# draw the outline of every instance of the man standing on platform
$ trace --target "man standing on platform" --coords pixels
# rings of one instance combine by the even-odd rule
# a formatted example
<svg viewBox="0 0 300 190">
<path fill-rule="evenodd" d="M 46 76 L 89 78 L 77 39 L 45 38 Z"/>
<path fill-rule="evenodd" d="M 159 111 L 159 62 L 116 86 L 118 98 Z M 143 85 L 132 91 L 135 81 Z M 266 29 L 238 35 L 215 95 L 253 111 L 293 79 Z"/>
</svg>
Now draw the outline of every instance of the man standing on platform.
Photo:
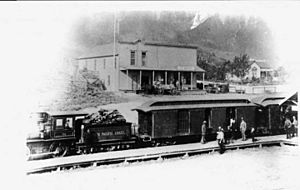
<svg viewBox="0 0 300 190">
<path fill-rule="evenodd" d="M 206 121 L 203 121 L 203 123 L 201 127 L 201 133 L 202 135 L 201 142 L 203 145 L 206 141 L 205 137 L 206 133 Z"/>
<path fill-rule="evenodd" d="M 286 128 L 287 139 L 290 139 L 291 137 L 291 122 L 289 118 L 286 118 L 284 125 L 285 130 Z"/>
<path fill-rule="evenodd" d="M 224 132 L 221 126 L 218 127 L 217 136 L 217 140 L 220 150 L 220 154 L 223 154 L 225 150 L 224 143 Z"/>
<path fill-rule="evenodd" d="M 255 142 L 256 141 L 255 136 L 255 129 L 252 125 L 251 129 L 250 133 L 251 133 L 252 142 Z"/>
<path fill-rule="evenodd" d="M 246 139 L 246 135 L 245 134 L 247 127 L 246 123 L 243 118 L 242 116 L 241 118 L 240 131 L 241 131 L 242 137 L 242 141 L 245 141 Z"/>
</svg>

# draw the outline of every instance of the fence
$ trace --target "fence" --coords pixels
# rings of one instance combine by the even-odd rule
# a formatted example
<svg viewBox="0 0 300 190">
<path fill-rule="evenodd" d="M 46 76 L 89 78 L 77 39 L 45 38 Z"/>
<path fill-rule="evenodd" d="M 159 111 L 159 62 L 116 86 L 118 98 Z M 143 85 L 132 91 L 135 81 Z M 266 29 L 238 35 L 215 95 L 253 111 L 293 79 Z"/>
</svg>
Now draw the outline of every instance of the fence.
<svg viewBox="0 0 300 190">
<path fill-rule="evenodd" d="M 254 86 L 238 85 L 230 85 L 229 88 L 229 92 L 234 93 L 245 93 L 252 94 L 269 93 L 273 93 L 278 92 L 277 86 Z"/>
</svg>

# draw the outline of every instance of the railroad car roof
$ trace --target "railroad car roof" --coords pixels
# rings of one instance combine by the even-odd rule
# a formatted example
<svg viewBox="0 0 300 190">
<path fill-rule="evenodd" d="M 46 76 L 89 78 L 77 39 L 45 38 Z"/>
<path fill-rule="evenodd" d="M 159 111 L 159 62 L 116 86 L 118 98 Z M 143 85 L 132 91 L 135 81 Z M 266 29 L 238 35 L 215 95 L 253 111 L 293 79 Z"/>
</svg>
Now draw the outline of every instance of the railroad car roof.
<svg viewBox="0 0 300 190">
<path fill-rule="evenodd" d="M 271 105 L 281 105 L 285 103 L 292 105 L 297 105 L 298 98 L 297 97 L 297 92 L 293 92 L 289 93 L 282 93 L 268 94 L 260 96 L 254 97 L 256 98 L 251 99 L 251 102 L 256 103 L 254 104 L 260 105 L 265 107 Z"/>
<path fill-rule="evenodd" d="M 292 105 L 296 105 L 297 99 L 297 91 L 292 93 L 277 93 L 261 95 L 237 94 L 217 94 L 213 95 L 211 94 L 207 95 L 195 96 L 186 97 L 186 96 L 162 98 L 160 99 L 149 101 L 132 110 L 147 112 L 157 110 L 183 109 L 197 108 L 220 107 L 230 107 L 251 106 L 255 106 L 259 105 L 260 106 L 277 105 L 281 105 L 285 103 Z"/>
<path fill-rule="evenodd" d="M 221 95 L 205 95 L 189 97 L 180 97 L 164 99 L 156 100 L 149 101 L 134 109 L 133 110 L 141 111 L 146 112 L 157 110 L 183 109 L 197 108 L 218 107 L 228 107 L 251 106 L 257 106 L 251 102 L 250 99 L 253 96 L 237 94 L 239 95 L 233 94 L 223 94 Z"/>
</svg>

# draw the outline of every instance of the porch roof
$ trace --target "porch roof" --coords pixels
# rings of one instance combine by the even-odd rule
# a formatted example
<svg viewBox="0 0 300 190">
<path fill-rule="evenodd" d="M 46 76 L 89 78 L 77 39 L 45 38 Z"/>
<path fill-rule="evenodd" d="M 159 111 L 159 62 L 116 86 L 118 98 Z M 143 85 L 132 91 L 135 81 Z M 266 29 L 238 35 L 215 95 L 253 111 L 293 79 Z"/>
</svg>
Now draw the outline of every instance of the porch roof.
<svg viewBox="0 0 300 190">
<path fill-rule="evenodd" d="M 206 72 L 203 69 L 197 66 L 180 66 L 170 67 L 172 66 L 166 67 L 161 67 L 157 68 L 153 67 L 148 67 L 142 66 L 144 67 L 132 66 L 122 66 L 121 65 L 120 70 L 137 70 L 154 71 L 182 71 L 191 72 Z"/>
</svg>

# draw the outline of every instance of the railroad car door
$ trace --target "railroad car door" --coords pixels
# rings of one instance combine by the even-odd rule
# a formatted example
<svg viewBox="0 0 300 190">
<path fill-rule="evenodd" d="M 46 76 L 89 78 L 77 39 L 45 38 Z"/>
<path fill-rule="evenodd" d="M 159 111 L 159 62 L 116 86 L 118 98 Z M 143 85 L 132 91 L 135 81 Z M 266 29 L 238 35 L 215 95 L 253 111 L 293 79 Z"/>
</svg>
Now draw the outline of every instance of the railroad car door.
<svg viewBox="0 0 300 190">
<path fill-rule="evenodd" d="M 178 124 L 178 115 L 177 110 L 163 110 L 161 111 L 154 111 L 153 114 L 154 114 L 153 128 L 152 135 L 153 133 L 153 138 L 169 137 L 173 137 L 177 133 L 176 129 Z"/>
<path fill-rule="evenodd" d="M 255 127 L 255 107 L 248 106 L 246 107 L 238 107 L 237 110 L 237 126 L 239 127 L 241 122 L 241 118 L 242 116 L 247 125 L 247 130 L 250 130 L 251 127 Z"/>
<path fill-rule="evenodd" d="M 279 133 L 280 127 L 280 110 L 279 106 L 275 105 L 271 105 L 270 107 L 269 105 L 268 111 L 269 127 L 271 131 L 271 132 L 276 134 Z"/>
<path fill-rule="evenodd" d="M 230 125 L 230 119 L 236 120 L 236 108 L 234 107 L 229 107 L 227 108 L 226 109 L 226 124 L 227 126 Z"/>
<path fill-rule="evenodd" d="M 209 128 L 213 127 L 211 125 L 211 110 L 213 109 L 209 108 L 206 108 L 205 110 L 205 114 L 204 119 L 207 123 L 207 127 Z"/>
<path fill-rule="evenodd" d="M 198 109 L 196 110 L 191 110 L 190 113 L 190 134 L 197 135 L 201 134 L 201 128 L 202 124 L 205 119 L 205 116 L 204 109 Z"/>
<path fill-rule="evenodd" d="M 180 135 L 189 134 L 190 130 L 189 123 L 189 114 L 188 110 L 179 110 L 178 113 L 178 124 L 177 133 Z"/>
<path fill-rule="evenodd" d="M 213 108 L 212 111 L 212 119 L 213 117 L 211 124 L 210 128 L 211 127 L 214 131 L 217 131 L 218 127 L 220 126 L 224 129 L 226 130 L 227 127 L 226 122 L 226 108 Z"/>
</svg>

